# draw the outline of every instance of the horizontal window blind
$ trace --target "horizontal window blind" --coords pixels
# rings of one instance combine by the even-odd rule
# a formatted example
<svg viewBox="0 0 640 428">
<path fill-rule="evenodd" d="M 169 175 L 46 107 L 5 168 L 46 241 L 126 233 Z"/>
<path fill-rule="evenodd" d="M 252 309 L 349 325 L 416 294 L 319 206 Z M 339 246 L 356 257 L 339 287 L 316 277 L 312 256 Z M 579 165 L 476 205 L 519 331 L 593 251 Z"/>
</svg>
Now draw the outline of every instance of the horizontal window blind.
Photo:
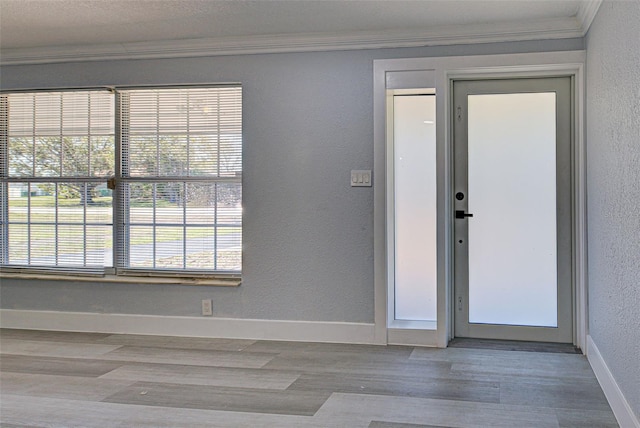
<svg viewBox="0 0 640 428">
<path fill-rule="evenodd" d="M 107 267 L 115 267 L 117 273 L 201 275 L 241 273 L 242 213 L 242 95 L 240 86 L 174 87 L 173 88 L 25 92 L 0 94 L 0 265 L 5 268 L 103 273 Z"/>
<path fill-rule="evenodd" d="M 115 144 L 114 95 L 107 91 L 76 91 L 72 92 L 49 92 L 2 94 L 0 106 L 2 166 L 2 209 L 0 234 L 2 267 L 54 268 L 61 270 L 101 270 L 112 265 L 113 212 L 111 191 L 106 187 L 106 180 L 115 173 Z"/>
<path fill-rule="evenodd" d="M 241 201 L 242 149 L 242 100 L 240 86 L 120 90 L 118 94 L 122 174 L 118 190 L 120 197 L 120 218 L 123 226 L 120 236 L 118 267 L 125 272 L 154 272 L 239 273 L 241 269 L 242 217 Z"/>
<path fill-rule="evenodd" d="M 217 88 L 193 88 L 120 91 L 120 100 L 123 140 L 127 142 L 128 156 L 123 157 L 123 170 L 131 177 L 187 176 L 212 177 L 238 177 L 242 170 L 242 134 L 241 87 L 221 87 Z"/>
</svg>

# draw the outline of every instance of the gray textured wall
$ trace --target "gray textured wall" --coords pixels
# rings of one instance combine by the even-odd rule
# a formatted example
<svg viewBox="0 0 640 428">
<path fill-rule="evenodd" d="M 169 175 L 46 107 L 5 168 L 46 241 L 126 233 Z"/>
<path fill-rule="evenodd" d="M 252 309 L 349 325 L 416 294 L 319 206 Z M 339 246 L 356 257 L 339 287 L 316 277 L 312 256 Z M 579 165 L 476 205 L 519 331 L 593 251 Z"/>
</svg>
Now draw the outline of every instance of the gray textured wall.
<svg viewBox="0 0 640 428">
<path fill-rule="evenodd" d="M 425 48 L 258 55 L 228 57 L 100 62 L 2 67 L 0 80 L 2 89 L 93 86 L 104 85 L 221 82 L 242 82 L 244 102 L 244 249 L 243 284 L 238 288 L 230 288 L 2 280 L 1 308 L 67 311 L 194 316 L 199 315 L 201 298 L 213 298 L 215 316 L 241 318 L 324 321 L 374 322 L 373 249 L 373 188 L 350 188 L 350 169 L 371 169 L 373 165 L 373 59 L 386 58 L 489 54 L 583 49 L 583 39 L 562 40 Z"/>
<path fill-rule="evenodd" d="M 602 5 L 586 38 L 587 52 L 587 117 L 589 281 L 589 304 L 590 334 L 616 380 L 636 414 L 640 418 L 640 2 L 606 2 Z"/>
</svg>

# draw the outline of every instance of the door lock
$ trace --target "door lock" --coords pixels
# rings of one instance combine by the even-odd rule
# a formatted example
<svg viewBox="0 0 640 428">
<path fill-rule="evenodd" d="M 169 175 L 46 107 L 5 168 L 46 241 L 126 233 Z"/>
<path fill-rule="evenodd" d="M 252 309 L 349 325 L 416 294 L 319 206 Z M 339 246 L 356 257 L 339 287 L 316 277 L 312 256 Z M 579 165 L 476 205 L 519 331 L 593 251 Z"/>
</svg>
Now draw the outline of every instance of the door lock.
<svg viewBox="0 0 640 428">
<path fill-rule="evenodd" d="M 456 210 L 455 213 L 455 218 L 458 219 L 463 219 L 466 217 L 473 217 L 473 214 L 464 212 L 463 210 Z"/>
</svg>

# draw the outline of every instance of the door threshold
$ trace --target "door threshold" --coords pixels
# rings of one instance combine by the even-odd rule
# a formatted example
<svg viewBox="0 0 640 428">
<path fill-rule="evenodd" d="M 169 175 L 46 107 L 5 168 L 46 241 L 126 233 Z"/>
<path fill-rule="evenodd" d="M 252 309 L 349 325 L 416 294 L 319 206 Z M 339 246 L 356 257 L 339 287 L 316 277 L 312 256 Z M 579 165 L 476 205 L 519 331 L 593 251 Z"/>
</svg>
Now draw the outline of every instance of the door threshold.
<svg viewBox="0 0 640 428">
<path fill-rule="evenodd" d="M 533 342 L 525 341 L 500 340 L 490 339 L 464 338 L 454 338 L 449 342 L 448 347 L 457 348 L 463 348 L 484 349 L 510 351 L 535 352 L 557 353 L 578 354 L 582 354 L 582 350 L 570 343 Z"/>
</svg>

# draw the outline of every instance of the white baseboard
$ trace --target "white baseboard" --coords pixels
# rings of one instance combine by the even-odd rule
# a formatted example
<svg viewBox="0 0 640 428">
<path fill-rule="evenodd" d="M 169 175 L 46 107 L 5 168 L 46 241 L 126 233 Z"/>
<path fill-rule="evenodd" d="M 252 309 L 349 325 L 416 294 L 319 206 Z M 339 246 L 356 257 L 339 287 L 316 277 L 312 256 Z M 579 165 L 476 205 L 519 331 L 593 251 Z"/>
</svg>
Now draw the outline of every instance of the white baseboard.
<svg viewBox="0 0 640 428">
<path fill-rule="evenodd" d="M 591 336 L 587 335 L 587 358 L 606 397 L 621 428 L 640 428 L 640 423 L 623 394 L 593 340 Z"/>
<path fill-rule="evenodd" d="M 374 323 L 322 322 L 275 320 L 241 319 L 203 317 L 186 317 L 170 316 L 68 312 L 0 309 L 0 327 L 5 328 L 86 332 L 197 337 L 295 341 L 374 344 Z"/>
<path fill-rule="evenodd" d="M 422 330 L 400 329 L 389 328 L 387 331 L 387 339 L 389 344 L 400 345 L 434 347 L 438 346 L 437 330 Z"/>
</svg>

